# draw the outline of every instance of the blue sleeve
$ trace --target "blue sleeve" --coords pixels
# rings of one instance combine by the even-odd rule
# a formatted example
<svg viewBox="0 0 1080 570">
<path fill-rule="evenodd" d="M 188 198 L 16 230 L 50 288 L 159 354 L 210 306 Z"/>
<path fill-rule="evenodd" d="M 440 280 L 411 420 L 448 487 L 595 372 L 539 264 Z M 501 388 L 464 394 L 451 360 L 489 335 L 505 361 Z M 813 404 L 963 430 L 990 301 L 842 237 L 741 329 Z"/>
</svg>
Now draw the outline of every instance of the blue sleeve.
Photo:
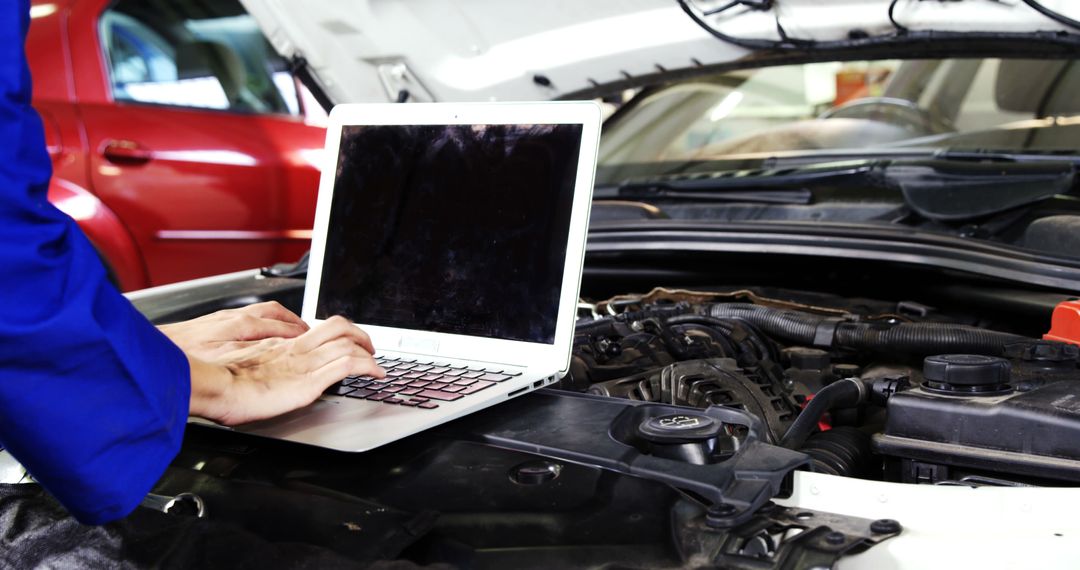
<svg viewBox="0 0 1080 570">
<path fill-rule="evenodd" d="M 84 523 L 97 524 L 123 517 L 136 507 L 179 450 L 189 407 L 190 381 L 187 357 L 110 285 L 95 251 L 75 223 L 46 200 L 51 164 L 45 148 L 42 123 L 30 105 L 31 84 L 22 45 L 29 20 L 28 0 L 0 3 L 0 276 L 0 444 L 11 452 L 43 486 Z"/>
</svg>

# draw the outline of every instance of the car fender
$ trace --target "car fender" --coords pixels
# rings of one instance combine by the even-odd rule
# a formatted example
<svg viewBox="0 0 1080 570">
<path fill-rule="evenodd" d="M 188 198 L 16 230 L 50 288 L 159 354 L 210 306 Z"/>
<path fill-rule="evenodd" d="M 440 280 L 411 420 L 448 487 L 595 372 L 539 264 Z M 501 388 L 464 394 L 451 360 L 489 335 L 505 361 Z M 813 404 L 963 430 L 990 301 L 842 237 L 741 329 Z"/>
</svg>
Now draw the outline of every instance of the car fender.
<svg viewBox="0 0 1080 570">
<path fill-rule="evenodd" d="M 145 265 L 138 249 L 128 231 L 119 219 L 104 203 L 88 190 L 68 180 L 53 177 L 49 187 L 48 196 L 51 203 L 75 220 L 97 250 L 111 275 L 121 290 L 128 291 L 147 287 L 149 283 Z"/>
</svg>

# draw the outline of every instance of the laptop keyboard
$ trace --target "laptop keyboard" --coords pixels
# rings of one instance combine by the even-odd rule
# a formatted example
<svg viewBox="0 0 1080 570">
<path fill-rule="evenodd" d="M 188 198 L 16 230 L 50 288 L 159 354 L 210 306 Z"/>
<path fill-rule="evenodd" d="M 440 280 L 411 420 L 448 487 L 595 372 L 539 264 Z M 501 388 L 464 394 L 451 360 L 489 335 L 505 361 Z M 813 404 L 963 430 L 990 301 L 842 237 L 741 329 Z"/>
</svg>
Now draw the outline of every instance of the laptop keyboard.
<svg viewBox="0 0 1080 570">
<path fill-rule="evenodd" d="M 484 390 L 498 383 L 520 376 L 521 372 L 497 368 L 473 367 L 462 364 L 401 357 L 390 357 L 380 356 L 375 360 L 388 373 L 382 381 L 369 376 L 348 377 L 327 389 L 326 394 L 360 399 L 423 409 L 437 409 L 440 402 L 452 402 Z"/>
</svg>

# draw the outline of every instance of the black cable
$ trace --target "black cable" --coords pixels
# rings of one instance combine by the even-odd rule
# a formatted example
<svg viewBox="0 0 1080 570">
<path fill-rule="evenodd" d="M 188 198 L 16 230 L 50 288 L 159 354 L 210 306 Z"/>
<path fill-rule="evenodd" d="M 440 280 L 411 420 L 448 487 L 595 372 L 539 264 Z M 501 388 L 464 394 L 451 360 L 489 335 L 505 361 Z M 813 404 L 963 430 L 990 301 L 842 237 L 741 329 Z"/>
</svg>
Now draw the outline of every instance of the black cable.
<svg viewBox="0 0 1080 570">
<path fill-rule="evenodd" d="M 702 11 L 702 16 L 708 16 L 724 12 L 732 8 L 739 6 L 744 6 L 753 10 L 767 10 L 772 8 L 773 4 L 773 0 L 731 0 L 730 2 L 720 7 Z"/>
<path fill-rule="evenodd" d="M 736 318 L 719 318 L 706 315 L 688 314 L 669 318 L 665 322 L 670 325 L 689 324 L 697 324 L 709 327 L 715 327 L 729 336 L 733 331 L 732 323 L 736 322 L 751 330 L 751 334 L 747 335 L 747 340 L 754 349 L 756 360 L 770 359 L 774 362 L 780 362 L 779 356 L 774 347 L 754 324 L 744 319 Z"/>
<path fill-rule="evenodd" d="M 781 41 L 773 40 L 740 38 L 723 33 L 703 20 L 692 0 L 676 0 L 690 19 L 709 34 L 727 43 L 752 50 L 774 50 L 851 48 L 883 45 L 901 39 L 911 42 L 924 40 L 938 42 L 960 38 L 992 40 L 1031 38 L 1031 33 L 974 32 L 912 31 L 891 17 L 898 0 L 890 2 L 890 20 L 898 32 L 879 36 L 854 39 L 825 41 L 809 39 L 792 38 L 783 31 L 777 31 L 785 38 Z M 1045 7 L 1035 0 L 1022 0 L 1026 5 L 1061 24 L 1080 30 L 1080 22 Z M 710 10 L 701 14 L 712 15 L 741 5 L 752 9 L 763 10 L 771 7 L 772 2 L 753 3 L 748 0 L 742 0 L 733 4 L 729 3 L 719 9 Z M 1039 40 L 1076 45 L 1077 41 L 1075 34 L 1058 35 L 1043 33 L 1037 35 Z M 997 3 L 1003 3 L 999 0 L 988 0 Z M 784 29 L 777 21 L 779 30 Z"/>
<path fill-rule="evenodd" d="M 781 42 L 783 45 L 802 46 L 812 46 L 818 43 L 816 40 L 809 40 L 797 38 L 794 38 L 788 35 L 781 23 L 778 14 L 775 18 L 775 24 L 778 36 L 781 38 Z"/>
<path fill-rule="evenodd" d="M 714 327 L 699 323 L 688 323 L 680 325 L 675 325 L 671 328 L 682 334 L 689 330 L 697 330 L 706 334 L 716 343 L 720 345 L 722 356 L 730 358 L 736 358 L 741 354 L 738 349 L 727 337 Z"/>
<path fill-rule="evenodd" d="M 706 11 L 701 12 L 703 16 L 708 16 L 724 12 L 732 8 L 741 4 L 740 0 L 733 0 L 727 4 L 723 6 Z"/>
<path fill-rule="evenodd" d="M 892 0 L 889 6 L 888 11 L 888 18 L 898 33 L 902 34 L 906 34 L 909 30 L 907 27 L 901 24 L 895 19 L 894 14 L 894 10 L 899 1 L 900 0 Z"/>
<path fill-rule="evenodd" d="M 776 343 L 769 340 L 769 338 L 757 325 L 746 319 L 738 317 L 726 317 L 720 319 L 723 320 L 738 323 L 750 329 L 756 339 L 755 342 L 761 341 L 765 350 L 765 355 L 772 361 L 777 363 L 781 362 L 780 353 Z"/>
<path fill-rule="evenodd" d="M 643 331 L 654 335 L 659 338 L 664 345 L 667 351 L 678 360 L 686 360 L 690 359 L 686 349 L 674 336 L 671 330 L 657 319 L 646 319 L 641 321 Z"/>
<path fill-rule="evenodd" d="M 1080 21 L 1071 18 L 1045 7 L 1041 3 L 1036 0 L 1021 0 L 1027 5 L 1041 14 L 1061 24 L 1080 30 Z"/>
<path fill-rule="evenodd" d="M 739 38 L 725 34 L 703 20 L 703 17 L 720 13 L 740 5 L 745 6 L 753 10 L 767 10 L 773 8 L 773 2 L 769 1 L 753 2 L 746 0 L 736 0 L 718 8 L 706 11 L 701 11 L 701 17 L 695 12 L 696 6 L 692 0 L 677 0 L 684 12 L 697 24 L 711 35 L 731 44 L 750 49 L 804 49 L 813 47 L 830 46 L 844 42 L 823 42 L 818 40 L 795 38 L 788 35 L 780 20 L 779 15 L 775 16 L 775 26 L 780 40 L 768 40 Z"/>
<path fill-rule="evenodd" d="M 726 42 L 742 47 L 753 49 L 771 49 L 787 47 L 795 47 L 790 44 L 771 40 L 746 39 L 733 37 L 723 33 L 713 27 L 703 20 L 695 11 L 691 5 L 691 0 L 677 0 L 680 6 L 683 10 L 693 21 L 710 34 Z M 724 8 L 730 8 L 730 5 Z"/>
<path fill-rule="evenodd" d="M 758 361 L 770 360 L 775 363 L 780 363 L 781 361 L 776 343 L 771 342 L 754 324 L 742 319 L 733 318 L 731 319 L 721 319 L 731 321 L 740 324 L 751 332 L 748 336 L 748 341 L 756 350 Z"/>
</svg>

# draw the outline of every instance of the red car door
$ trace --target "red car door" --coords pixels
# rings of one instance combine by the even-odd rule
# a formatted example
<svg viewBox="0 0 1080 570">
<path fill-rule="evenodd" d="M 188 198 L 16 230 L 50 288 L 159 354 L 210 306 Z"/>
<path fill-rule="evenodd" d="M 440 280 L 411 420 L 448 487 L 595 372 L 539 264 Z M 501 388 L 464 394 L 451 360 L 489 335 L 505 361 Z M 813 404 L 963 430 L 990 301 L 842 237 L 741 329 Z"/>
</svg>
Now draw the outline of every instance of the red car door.
<svg viewBox="0 0 1080 570">
<path fill-rule="evenodd" d="M 74 82 L 87 142 L 89 177 L 94 193 L 124 222 L 142 252 L 151 284 L 155 285 L 298 259 L 308 246 L 318 180 L 317 160 L 323 146 L 324 129 L 306 122 L 295 82 L 236 0 L 209 3 L 193 0 L 117 1 L 92 0 L 75 4 L 69 23 Z"/>
</svg>

